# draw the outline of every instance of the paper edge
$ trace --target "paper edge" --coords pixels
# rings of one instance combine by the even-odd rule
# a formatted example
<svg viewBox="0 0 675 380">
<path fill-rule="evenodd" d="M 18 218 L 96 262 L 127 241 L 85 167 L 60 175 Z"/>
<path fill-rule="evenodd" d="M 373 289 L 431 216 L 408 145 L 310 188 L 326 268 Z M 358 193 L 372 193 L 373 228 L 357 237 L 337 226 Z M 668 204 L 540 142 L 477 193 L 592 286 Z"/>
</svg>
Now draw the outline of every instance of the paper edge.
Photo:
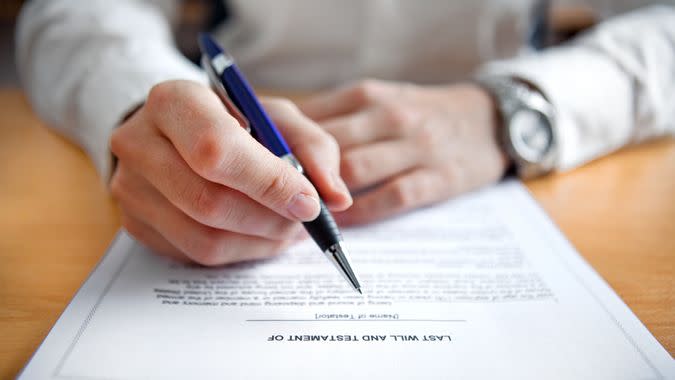
<svg viewBox="0 0 675 380">
<path fill-rule="evenodd" d="M 49 357 L 44 357 L 50 352 L 65 352 L 71 344 L 76 335 L 81 323 L 91 311 L 92 305 L 85 296 L 94 293 L 100 287 L 104 288 L 114 274 L 115 270 L 121 263 L 124 257 L 123 253 L 129 249 L 134 242 L 124 229 L 119 229 L 108 246 L 103 256 L 92 269 L 82 284 L 72 297 L 50 329 L 16 377 L 16 380 L 32 378 L 54 378 L 53 371 L 57 369 L 53 364 L 58 365 L 58 361 L 54 363 L 49 363 Z M 62 334 L 68 337 L 68 340 L 55 341 L 57 334 Z M 47 345 L 54 345 L 55 347 L 46 348 Z"/>
</svg>

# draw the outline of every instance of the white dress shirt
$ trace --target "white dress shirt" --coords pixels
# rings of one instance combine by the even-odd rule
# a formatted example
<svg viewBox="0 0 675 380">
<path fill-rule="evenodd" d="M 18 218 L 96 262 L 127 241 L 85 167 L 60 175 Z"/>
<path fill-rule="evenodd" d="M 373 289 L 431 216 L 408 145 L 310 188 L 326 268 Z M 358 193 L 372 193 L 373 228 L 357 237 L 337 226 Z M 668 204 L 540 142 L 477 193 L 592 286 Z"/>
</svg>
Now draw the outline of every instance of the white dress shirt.
<svg viewBox="0 0 675 380">
<path fill-rule="evenodd" d="M 230 19 L 212 31 L 236 59 L 253 84 L 259 87 L 317 89 L 367 77 L 422 83 L 444 83 L 468 79 L 477 70 L 523 78 L 538 86 L 556 108 L 558 116 L 557 132 L 561 152 L 557 167 L 563 171 L 628 144 L 675 131 L 675 7 L 666 5 L 648 7 L 613 18 L 566 45 L 538 53 L 528 51 L 525 42 L 531 26 L 530 12 L 533 0 L 502 1 L 498 0 L 415 1 L 399 0 L 229 0 Z M 19 70 L 26 90 L 36 111 L 48 124 L 84 147 L 105 179 L 109 175 L 111 158 L 108 142 L 111 131 L 129 111 L 142 102 L 153 85 L 165 80 L 182 78 L 206 82 L 201 70 L 180 54 L 173 42 L 172 30 L 180 16 L 176 1 L 126 0 L 106 1 L 34 0 L 26 4 L 19 21 L 17 38 Z M 611 15 L 613 6 L 600 8 L 605 15 Z"/>
</svg>

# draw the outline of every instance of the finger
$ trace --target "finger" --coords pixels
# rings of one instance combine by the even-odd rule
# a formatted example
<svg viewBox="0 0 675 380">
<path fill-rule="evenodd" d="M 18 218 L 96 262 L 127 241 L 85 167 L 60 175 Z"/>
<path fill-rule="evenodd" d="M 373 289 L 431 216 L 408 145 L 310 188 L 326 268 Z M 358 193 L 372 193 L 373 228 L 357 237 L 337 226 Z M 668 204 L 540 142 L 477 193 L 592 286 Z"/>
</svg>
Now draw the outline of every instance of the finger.
<svg viewBox="0 0 675 380">
<path fill-rule="evenodd" d="M 126 174 L 134 178 L 128 179 L 150 183 L 143 188 L 155 188 L 170 202 L 165 207 L 173 205 L 200 223 L 216 228 L 276 240 L 283 240 L 298 233 L 301 226 L 267 208 L 238 191 L 207 180 L 194 173 L 166 139 L 156 134 L 139 132 L 143 130 L 131 125 L 128 132 L 133 135 L 126 138 L 131 142 L 125 144 L 123 149 L 117 149 L 123 173 L 128 167 L 123 162 L 134 162 L 134 170 Z M 162 197 L 148 197 L 148 201 L 163 203 Z M 153 191 L 145 189 L 149 194 Z"/>
<path fill-rule="evenodd" d="M 449 189 L 448 185 L 442 175 L 431 169 L 419 168 L 393 178 L 377 188 L 360 196 L 355 197 L 355 201 L 352 207 L 344 212 L 334 214 L 338 224 L 346 225 L 362 224 L 372 222 L 411 210 L 415 208 L 425 206 L 446 198 L 453 194 Z"/>
<path fill-rule="evenodd" d="M 274 256 L 292 240 L 286 241 L 271 240 L 218 229 L 198 223 L 174 207 L 166 207 L 156 198 L 162 196 L 158 192 L 150 199 L 137 194 L 148 194 L 148 189 L 139 181 L 126 181 L 122 178 L 114 183 L 113 190 L 123 210 L 134 210 L 139 220 L 146 224 L 151 224 L 168 242 L 186 255 L 191 260 L 204 265 L 218 265 L 232 263 L 245 260 L 252 260 Z"/>
<path fill-rule="evenodd" d="M 351 84 L 313 96 L 305 100 L 298 103 L 300 110 L 309 117 L 318 121 L 343 115 L 353 113 L 374 103 L 388 94 L 391 90 L 389 85 L 384 82 L 373 80 L 366 80 L 353 84 Z"/>
<path fill-rule="evenodd" d="M 237 190 L 278 213 L 292 220 L 309 221 L 315 219 L 319 213 L 320 209 L 317 191 L 305 177 L 253 139 L 225 109 L 216 95 L 205 87 L 195 83 L 184 81 L 174 81 L 155 86 L 149 95 L 146 104 L 151 120 L 172 143 L 180 154 L 194 171 L 206 179 Z"/>
<path fill-rule="evenodd" d="M 257 260 L 276 256 L 293 242 L 293 239 L 286 241 L 271 240 L 258 237 L 220 230 L 198 224 L 187 218 L 176 218 L 176 223 L 161 223 L 160 230 L 167 239 L 187 254 L 185 255 L 195 262 L 207 266 L 222 265 L 251 260 Z"/>
<path fill-rule="evenodd" d="M 350 193 L 339 174 L 340 157 L 339 148 L 334 138 L 324 131 L 314 122 L 302 114 L 292 102 L 284 99 L 265 99 L 262 103 L 283 134 L 292 152 L 302 164 L 307 174 L 331 210 L 341 211 L 349 207 L 353 203 Z"/>
<path fill-rule="evenodd" d="M 341 164 L 341 172 L 349 188 L 355 192 L 382 182 L 389 178 L 406 171 L 421 163 L 424 152 L 410 139 L 398 139 L 359 146 L 343 153 Z"/>
<path fill-rule="evenodd" d="M 186 255 L 176 248 L 152 227 L 135 217 L 123 211 L 122 218 L 122 225 L 135 239 L 156 253 L 173 259 L 182 262 L 187 262 L 189 261 Z"/>
<path fill-rule="evenodd" d="M 368 108 L 356 113 L 324 121 L 322 124 L 326 131 L 335 137 L 342 151 L 352 148 L 352 147 L 383 140 L 398 138 L 410 135 L 414 131 L 417 121 L 417 115 L 406 108 L 389 105 L 381 105 Z"/>
</svg>

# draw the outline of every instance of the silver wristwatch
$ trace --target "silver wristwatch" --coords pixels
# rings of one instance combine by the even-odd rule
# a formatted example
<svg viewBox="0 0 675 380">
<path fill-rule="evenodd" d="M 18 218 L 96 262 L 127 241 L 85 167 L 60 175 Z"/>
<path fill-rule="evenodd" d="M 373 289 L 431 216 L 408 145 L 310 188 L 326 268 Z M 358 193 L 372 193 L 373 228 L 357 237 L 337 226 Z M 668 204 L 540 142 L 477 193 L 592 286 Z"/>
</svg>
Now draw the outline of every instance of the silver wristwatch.
<svg viewBox="0 0 675 380">
<path fill-rule="evenodd" d="M 546 98 L 538 91 L 524 83 L 510 77 L 480 77 L 477 82 L 483 87 L 495 98 L 503 123 L 501 138 L 504 149 L 514 163 L 517 172 L 520 177 L 526 179 L 542 175 L 552 171 L 555 165 L 557 156 L 557 145 L 554 108 Z"/>
</svg>

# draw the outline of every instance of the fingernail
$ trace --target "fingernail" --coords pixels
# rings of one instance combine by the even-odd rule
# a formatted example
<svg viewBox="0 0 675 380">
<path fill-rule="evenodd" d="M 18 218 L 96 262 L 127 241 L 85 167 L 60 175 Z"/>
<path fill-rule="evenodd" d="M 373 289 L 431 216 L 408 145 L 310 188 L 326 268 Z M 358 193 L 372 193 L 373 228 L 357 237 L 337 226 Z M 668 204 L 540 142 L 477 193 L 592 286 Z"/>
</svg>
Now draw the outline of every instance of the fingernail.
<svg viewBox="0 0 675 380">
<path fill-rule="evenodd" d="M 312 196 L 302 193 L 295 196 L 288 207 L 288 211 L 296 218 L 301 221 L 310 221 L 316 219 L 320 212 L 320 204 L 318 199 Z"/>
</svg>

